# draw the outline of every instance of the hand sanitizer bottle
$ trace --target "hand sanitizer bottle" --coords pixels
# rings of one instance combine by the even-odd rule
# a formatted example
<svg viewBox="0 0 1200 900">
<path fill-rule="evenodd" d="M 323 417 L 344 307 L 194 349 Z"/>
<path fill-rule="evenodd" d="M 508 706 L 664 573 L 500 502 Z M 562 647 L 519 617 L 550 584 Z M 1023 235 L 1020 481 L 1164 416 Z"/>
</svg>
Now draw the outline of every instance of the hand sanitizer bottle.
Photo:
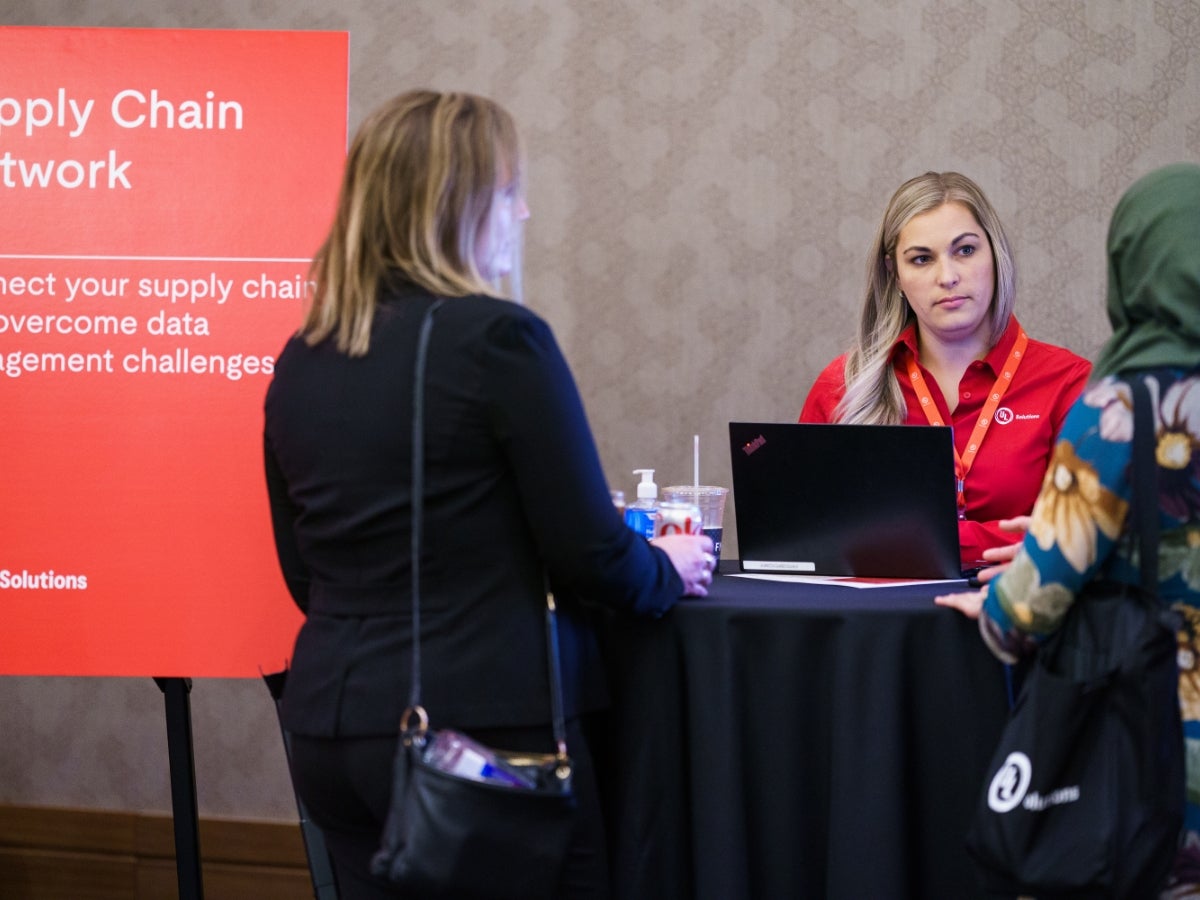
<svg viewBox="0 0 1200 900">
<path fill-rule="evenodd" d="M 632 472 L 642 477 L 637 487 L 637 501 L 626 506 L 625 521 L 629 527 L 649 540 L 654 537 L 654 531 L 657 518 L 658 494 L 657 485 L 653 480 L 655 469 L 639 469 Z"/>
</svg>

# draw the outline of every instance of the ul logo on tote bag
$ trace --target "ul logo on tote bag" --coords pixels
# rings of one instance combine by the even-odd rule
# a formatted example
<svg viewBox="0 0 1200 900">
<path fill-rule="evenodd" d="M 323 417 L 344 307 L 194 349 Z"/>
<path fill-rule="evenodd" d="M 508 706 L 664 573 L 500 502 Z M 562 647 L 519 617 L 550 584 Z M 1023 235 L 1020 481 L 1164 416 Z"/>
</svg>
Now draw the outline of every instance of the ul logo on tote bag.
<svg viewBox="0 0 1200 900">
<path fill-rule="evenodd" d="M 1031 780 L 1032 768 L 1030 760 L 1026 754 L 1018 751 L 1010 753 L 991 781 L 987 797 L 988 807 L 998 813 L 1006 813 L 1016 808 L 1023 800 Z"/>
</svg>

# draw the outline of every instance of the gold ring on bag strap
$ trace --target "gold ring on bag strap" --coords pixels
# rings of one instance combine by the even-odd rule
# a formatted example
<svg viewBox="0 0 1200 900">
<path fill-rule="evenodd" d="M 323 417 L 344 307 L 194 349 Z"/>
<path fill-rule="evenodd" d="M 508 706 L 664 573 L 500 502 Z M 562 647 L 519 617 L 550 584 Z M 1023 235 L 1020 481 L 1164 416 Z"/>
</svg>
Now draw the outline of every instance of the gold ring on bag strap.
<svg viewBox="0 0 1200 900">
<path fill-rule="evenodd" d="M 400 722 L 400 734 L 405 745 L 410 745 L 414 742 L 422 744 L 428 731 L 429 721 L 426 710 L 420 705 L 407 707 L 403 713 Z M 413 715 L 417 717 L 415 729 L 410 730 L 410 722 Z"/>
</svg>

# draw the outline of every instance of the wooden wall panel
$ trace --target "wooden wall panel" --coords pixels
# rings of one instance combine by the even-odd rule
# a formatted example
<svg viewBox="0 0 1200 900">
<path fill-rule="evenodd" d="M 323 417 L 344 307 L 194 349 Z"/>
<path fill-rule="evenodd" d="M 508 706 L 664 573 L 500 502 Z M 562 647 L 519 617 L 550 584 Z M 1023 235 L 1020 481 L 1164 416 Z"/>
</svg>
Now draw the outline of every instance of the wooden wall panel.
<svg viewBox="0 0 1200 900">
<path fill-rule="evenodd" d="M 166 900 L 177 896 L 173 822 L 170 817 L 135 813 L 37 807 L 0 806 L 0 898 L 21 900 Z M 204 894 L 206 900 L 312 900 L 313 890 L 299 824 L 203 819 L 199 822 Z"/>
</svg>

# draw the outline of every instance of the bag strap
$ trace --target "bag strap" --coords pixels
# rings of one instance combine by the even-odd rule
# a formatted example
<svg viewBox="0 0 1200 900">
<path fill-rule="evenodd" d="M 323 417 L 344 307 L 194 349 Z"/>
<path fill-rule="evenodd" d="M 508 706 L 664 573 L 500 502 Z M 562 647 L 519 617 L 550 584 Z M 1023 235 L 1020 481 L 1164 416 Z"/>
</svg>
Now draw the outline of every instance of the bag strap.
<svg viewBox="0 0 1200 900">
<path fill-rule="evenodd" d="M 420 706 L 420 550 L 422 542 L 424 480 L 424 422 L 425 376 L 429 342 L 433 324 L 433 316 L 444 300 L 437 298 L 424 313 L 419 329 L 415 359 L 413 402 L 411 496 L 411 533 L 410 552 L 411 556 L 412 638 L 412 674 L 410 687 L 409 710 L 421 710 L 421 721 L 427 724 L 427 718 Z M 407 720 L 407 709 L 402 723 Z"/>
<path fill-rule="evenodd" d="M 418 335 L 414 375 L 413 404 L 411 498 L 412 520 L 411 528 L 412 618 L 412 674 L 408 707 L 401 718 L 401 732 L 408 732 L 412 715 L 419 719 L 415 726 L 421 739 L 428 727 L 427 713 L 420 704 L 420 550 L 423 537 L 425 377 L 429 344 L 434 315 L 445 300 L 437 298 L 424 313 Z M 545 625 L 553 732 L 560 769 L 568 763 L 555 598 L 546 579 L 545 590 L 546 602 Z"/>
<path fill-rule="evenodd" d="M 1142 376 L 1129 380 L 1133 401 L 1133 417 L 1134 421 L 1131 468 L 1132 494 L 1130 524 L 1138 535 L 1140 567 L 1143 593 L 1147 598 L 1158 600 L 1158 559 L 1159 527 L 1157 483 L 1158 475 L 1155 453 L 1155 426 L 1151 394 Z"/>
</svg>

